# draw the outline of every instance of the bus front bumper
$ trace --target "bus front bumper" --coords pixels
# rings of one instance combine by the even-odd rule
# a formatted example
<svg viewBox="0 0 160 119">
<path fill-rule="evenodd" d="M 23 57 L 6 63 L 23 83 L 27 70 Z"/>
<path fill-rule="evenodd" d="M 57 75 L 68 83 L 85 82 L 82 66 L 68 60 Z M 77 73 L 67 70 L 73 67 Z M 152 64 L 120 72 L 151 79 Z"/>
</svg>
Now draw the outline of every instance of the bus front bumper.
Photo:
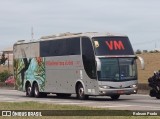
<svg viewBox="0 0 160 119">
<path fill-rule="evenodd" d="M 112 95 L 125 95 L 136 94 L 137 92 L 137 88 L 127 88 L 113 89 L 107 89 L 99 88 L 99 95 L 109 96 Z"/>
</svg>

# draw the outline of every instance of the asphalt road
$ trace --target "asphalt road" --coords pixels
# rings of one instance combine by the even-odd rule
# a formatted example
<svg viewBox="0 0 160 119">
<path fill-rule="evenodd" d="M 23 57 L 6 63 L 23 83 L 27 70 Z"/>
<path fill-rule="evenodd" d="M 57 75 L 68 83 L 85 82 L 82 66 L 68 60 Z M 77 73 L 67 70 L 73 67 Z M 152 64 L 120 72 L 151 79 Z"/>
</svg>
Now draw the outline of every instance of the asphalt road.
<svg viewBox="0 0 160 119">
<path fill-rule="evenodd" d="M 158 100 L 147 95 L 133 94 L 135 95 L 122 95 L 119 100 L 114 100 L 116 101 L 111 100 L 111 98 L 106 96 L 101 97 L 97 96 L 95 97 L 91 97 L 87 100 L 80 100 L 76 99 L 76 96 L 74 95 L 68 98 L 62 99 L 64 98 L 59 98 L 55 95 L 48 95 L 48 97 L 44 98 L 36 98 L 26 97 L 24 92 L 16 91 L 18 90 L 13 90 L 1 89 L 0 92 L 0 102 L 19 102 L 30 101 L 34 101 L 44 103 L 58 104 L 67 105 L 76 105 L 85 106 L 102 108 L 106 108 L 118 110 L 160 110 L 160 100 Z"/>
</svg>

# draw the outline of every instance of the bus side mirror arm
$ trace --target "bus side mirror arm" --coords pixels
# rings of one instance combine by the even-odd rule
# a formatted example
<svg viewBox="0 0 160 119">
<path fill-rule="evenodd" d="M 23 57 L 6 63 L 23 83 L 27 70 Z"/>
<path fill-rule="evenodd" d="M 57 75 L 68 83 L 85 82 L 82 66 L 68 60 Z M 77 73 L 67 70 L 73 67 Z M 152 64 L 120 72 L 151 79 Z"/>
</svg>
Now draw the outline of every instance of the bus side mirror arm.
<svg viewBox="0 0 160 119">
<path fill-rule="evenodd" d="M 138 56 L 137 57 L 139 60 L 141 64 L 141 69 L 144 70 L 145 69 L 145 65 L 144 60 L 142 57 Z"/>
</svg>

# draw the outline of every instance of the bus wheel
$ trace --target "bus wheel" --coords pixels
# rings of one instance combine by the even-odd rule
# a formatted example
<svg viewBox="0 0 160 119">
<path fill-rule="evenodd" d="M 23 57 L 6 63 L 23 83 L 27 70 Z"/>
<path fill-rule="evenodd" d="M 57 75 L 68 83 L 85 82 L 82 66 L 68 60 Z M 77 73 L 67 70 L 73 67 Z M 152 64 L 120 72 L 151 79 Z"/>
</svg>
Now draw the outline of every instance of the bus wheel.
<svg viewBox="0 0 160 119">
<path fill-rule="evenodd" d="M 39 88 L 37 83 L 35 83 L 34 86 L 34 96 L 37 98 L 41 97 L 40 96 Z"/>
<path fill-rule="evenodd" d="M 113 95 L 109 97 L 113 98 L 112 99 L 112 100 L 116 100 L 119 99 L 120 95 Z"/>
<path fill-rule="evenodd" d="M 26 87 L 26 96 L 31 97 L 35 96 L 34 95 L 34 92 L 33 91 L 30 83 L 28 83 Z"/>
<path fill-rule="evenodd" d="M 77 98 L 83 100 L 89 98 L 87 97 L 89 96 L 85 95 L 83 86 L 81 85 L 83 84 L 79 84 L 77 90 Z"/>
</svg>

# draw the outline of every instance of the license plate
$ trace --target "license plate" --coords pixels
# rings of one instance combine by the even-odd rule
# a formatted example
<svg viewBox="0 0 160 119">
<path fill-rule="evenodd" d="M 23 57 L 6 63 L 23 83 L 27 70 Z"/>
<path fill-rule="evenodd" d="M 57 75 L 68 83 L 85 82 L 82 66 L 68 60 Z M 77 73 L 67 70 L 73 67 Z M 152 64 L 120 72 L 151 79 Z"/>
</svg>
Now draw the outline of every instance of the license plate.
<svg viewBox="0 0 160 119">
<path fill-rule="evenodd" d="M 122 90 L 118 90 L 117 93 L 119 94 L 123 94 L 125 92 Z"/>
</svg>

